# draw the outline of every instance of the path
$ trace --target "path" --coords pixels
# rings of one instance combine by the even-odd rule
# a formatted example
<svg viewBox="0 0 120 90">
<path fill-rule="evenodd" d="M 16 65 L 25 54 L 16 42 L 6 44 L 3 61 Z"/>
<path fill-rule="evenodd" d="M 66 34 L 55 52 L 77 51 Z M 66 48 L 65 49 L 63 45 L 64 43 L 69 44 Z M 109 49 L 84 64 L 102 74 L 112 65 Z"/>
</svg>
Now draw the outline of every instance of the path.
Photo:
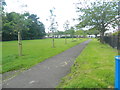
<svg viewBox="0 0 120 90">
<path fill-rule="evenodd" d="M 73 64 L 75 60 L 79 55 L 87 44 L 88 44 L 90 40 L 88 40 L 76 46 L 69 49 L 64 52 L 44 61 L 45 62 L 40 63 L 37 65 L 28 70 L 25 71 L 19 74 L 19 75 L 15 77 L 10 80 L 9 80 L 3 84 L 3 88 L 55 88 L 60 82 L 62 77 L 63 77 L 69 73 L 70 72 L 70 68 Z"/>
</svg>

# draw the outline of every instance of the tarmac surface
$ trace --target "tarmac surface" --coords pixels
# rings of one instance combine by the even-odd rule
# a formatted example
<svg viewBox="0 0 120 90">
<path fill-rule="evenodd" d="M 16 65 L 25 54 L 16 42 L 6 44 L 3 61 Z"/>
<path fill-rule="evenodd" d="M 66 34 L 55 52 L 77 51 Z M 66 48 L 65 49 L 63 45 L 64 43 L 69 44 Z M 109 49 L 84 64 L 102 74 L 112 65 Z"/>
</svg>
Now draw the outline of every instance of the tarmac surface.
<svg viewBox="0 0 120 90">
<path fill-rule="evenodd" d="M 82 51 L 91 40 L 88 40 L 84 42 L 69 49 L 63 52 L 62 53 L 52 57 L 46 60 L 41 63 L 40 63 L 33 67 L 23 72 L 22 72 L 18 75 L 13 78 L 10 79 L 3 83 L 2 87 L 5 88 L 55 88 L 61 81 L 61 79 L 69 73 L 70 73 L 70 69 L 71 67 L 74 63 L 75 59 L 79 56 Z"/>
</svg>

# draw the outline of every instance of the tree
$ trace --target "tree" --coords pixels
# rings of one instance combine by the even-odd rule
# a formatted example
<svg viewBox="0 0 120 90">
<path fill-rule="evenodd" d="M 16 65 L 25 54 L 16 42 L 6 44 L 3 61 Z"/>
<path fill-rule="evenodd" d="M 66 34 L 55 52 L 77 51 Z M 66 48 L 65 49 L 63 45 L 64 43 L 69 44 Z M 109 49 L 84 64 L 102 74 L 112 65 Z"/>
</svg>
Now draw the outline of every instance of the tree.
<svg viewBox="0 0 120 90">
<path fill-rule="evenodd" d="M 67 31 L 70 35 L 71 38 L 72 36 L 72 40 L 73 42 L 74 34 L 75 34 L 74 27 L 72 27 L 68 30 Z"/>
<path fill-rule="evenodd" d="M 57 36 L 58 34 L 61 38 L 62 34 L 63 36 L 65 32 L 61 31 L 58 31 L 57 34 Z"/>
<path fill-rule="evenodd" d="M 76 39 L 78 36 L 82 36 L 85 37 L 86 36 L 86 32 L 83 30 L 77 30 L 75 33 L 75 35 L 77 35 Z"/>
<path fill-rule="evenodd" d="M 99 30 L 96 29 L 96 28 L 92 28 L 88 30 L 89 33 L 95 35 L 96 39 L 98 34 L 99 34 Z"/>
<path fill-rule="evenodd" d="M 7 5 L 5 1 L 6 0 L 0 0 L 0 12 L 3 12 L 4 8 L 4 6 L 6 6 Z"/>
<path fill-rule="evenodd" d="M 2 41 L 2 18 L 4 15 L 4 6 L 6 6 L 7 5 L 5 1 L 4 0 L 0 0 L 0 41 Z"/>
<path fill-rule="evenodd" d="M 52 30 L 52 47 L 55 48 L 54 39 L 54 37 L 55 39 L 54 34 L 56 31 L 58 24 L 55 20 L 56 15 L 54 13 L 55 8 L 54 8 L 50 10 L 50 14 L 51 14 L 49 19 L 50 23 L 50 27 L 49 28 L 51 32 Z"/>
<path fill-rule="evenodd" d="M 26 13 L 22 14 L 14 12 L 10 12 L 12 13 L 4 13 L 2 16 L 3 21 L 2 23 L 3 27 L 2 34 L 2 40 L 6 41 L 7 40 L 18 40 L 19 56 L 22 56 L 22 39 L 34 39 L 41 38 L 45 35 L 45 31 L 44 24 L 42 22 L 38 21 L 38 19 L 37 15 L 33 14 Z"/>
<path fill-rule="evenodd" d="M 95 28 L 99 31 L 101 38 L 100 36 L 100 40 L 103 44 L 104 43 L 103 39 L 105 31 L 106 31 L 110 28 L 108 26 L 111 24 L 112 27 L 115 27 L 117 24 L 118 23 L 117 20 L 119 17 L 117 16 L 118 14 L 117 9 L 118 11 L 117 7 L 118 9 L 117 4 L 117 2 L 104 2 L 96 1 L 98 2 L 94 2 L 89 5 L 86 6 L 88 7 L 81 7 L 77 6 L 77 12 L 81 12 L 81 14 L 79 20 L 80 20 L 79 27 L 83 27 L 90 26 L 93 28 Z"/>
<path fill-rule="evenodd" d="M 19 56 L 22 56 L 22 40 L 21 31 L 23 30 L 24 24 L 24 16 L 19 14 L 13 13 L 12 12 L 14 19 L 14 24 L 15 22 L 14 27 L 15 29 L 18 33 L 18 44 Z"/>
<path fill-rule="evenodd" d="M 63 27 L 65 31 L 65 44 L 67 44 L 67 38 L 66 40 L 67 36 L 66 38 L 67 34 L 68 33 L 66 33 L 69 28 L 69 21 L 67 19 L 66 21 L 63 25 Z"/>
<path fill-rule="evenodd" d="M 26 39 L 26 36 L 30 37 L 29 36 L 31 35 L 27 35 L 30 33 L 27 31 L 32 30 L 30 31 L 35 30 L 31 33 L 33 34 L 34 31 L 34 36 L 36 39 L 36 37 L 38 38 L 39 36 L 43 36 L 45 35 L 45 31 L 43 30 L 45 30 L 44 25 L 42 22 L 38 21 L 39 17 L 38 19 L 37 15 L 33 14 L 29 15 L 31 14 L 27 13 L 22 14 L 14 12 L 8 13 L 3 12 L 4 8 L 5 7 L 0 7 L 0 11 L 1 12 L 2 12 L 2 14 L 0 12 L 0 15 L 2 15 L 2 19 L 2 20 L 0 18 L 0 22 L 1 22 L 3 26 L 2 37 L 3 40 L 17 40 L 18 38 L 18 46 L 19 56 L 22 56 L 22 37 Z M 4 1 L 5 0 L 3 0 L 1 1 L 0 2 L 0 6 L 2 5 L 3 6 L 7 4 Z M 26 5 L 21 5 L 22 7 L 26 7 Z M 0 27 L 1 29 L 1 25 Z M 1 30 L 0 32 L 1 34 Z M 3 23 L 2 21 L 3 20 Z"/>
<path fill-rule="evenodd" d="M 118 42 L 117 47 L 118 51 L 118 55 L 120 55 L 120 23 L 119 23 L 118 26 Z M 118 3 L 118 16 L 120 17 L 120 0 Z M 120 18 L 119 20 L 119 21 L 120 22 Z"/>
<path fill-rule="evenodd" d="M 14 12 L 10 12 L 12 13 L 4 13 L 2 16 L 3 23 L 2 21 L 3 28 L 2 35 L 3 33 L 2 40 L 4 41 L 13 40 L 17 40 L 18 31 L 18 27 L 16 26 L 19 22 L 17 22 L 16 19 L 18 19 L 18 21 L 21 19 L 22 19 L 21 21 L 23 25 L 21 25 L 21 31 L 22 39 L 24 40 L 35 39 L 39 39 L 44 37 L 45 33 L 45 28 L 43 23 L 39 21 L 39 17 L 38 19 L 37 15 L 28 13 L 21 14 Z"/>
<path fill-rule="evenodd" d="M 43 23 L 39 21 L 39 17 L 36 16 L 38 15 L 33 14 L 29 15 L 29 14 L 25 16 L 29 17 L 27 19 L 27 23 L 26 21 L 27 27 L 30 29 L 28 31 L 29 35 L 27 35 L 31 37 L 31 39 L 36 39 L 37 38 L 38 39 L 44 37 L 45 33 L 45 27 Z"/>
</svg>

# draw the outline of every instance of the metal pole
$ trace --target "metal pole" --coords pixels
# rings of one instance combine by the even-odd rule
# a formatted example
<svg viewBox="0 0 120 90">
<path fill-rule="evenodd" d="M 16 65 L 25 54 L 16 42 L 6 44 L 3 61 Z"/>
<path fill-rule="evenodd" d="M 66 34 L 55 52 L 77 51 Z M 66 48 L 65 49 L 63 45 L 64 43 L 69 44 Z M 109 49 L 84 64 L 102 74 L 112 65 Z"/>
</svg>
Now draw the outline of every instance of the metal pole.
<svg viewBox="0 0 120 90">
<path fill-rule="evenodd" d="M 115 69 L 116 67 L 115 74 L 115 88 L 119 90 L 120 90 L 120 55 L 118 56 L 115 57 L 116 62 L 115 60 L 116 66 Z"/>
</svg>

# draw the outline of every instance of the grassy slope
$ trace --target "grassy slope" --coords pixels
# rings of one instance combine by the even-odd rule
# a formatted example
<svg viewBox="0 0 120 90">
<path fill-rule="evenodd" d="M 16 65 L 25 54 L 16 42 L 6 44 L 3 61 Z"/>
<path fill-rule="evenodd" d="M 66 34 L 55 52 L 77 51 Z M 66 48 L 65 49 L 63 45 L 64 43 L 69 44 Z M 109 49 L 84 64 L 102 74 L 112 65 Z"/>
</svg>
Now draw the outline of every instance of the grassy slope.
<svg viewBox="0 0 120 90">
<path fill-rule="evenodd" d="M 43 39 L 39 40 L 23 40 L 23 56 L 21 57 L 18 56 L 18 45 L 17 41 L 15 41 L 3 42 L 3 53 L 2 51 L 3 56 L 2 59 L 3 57 L 2 64 L 3 65 L 2 68 L 3 70 L 2 71 L 3 73 L 11 70 L 17 70 L 23 68 L 21 69 L 25 69 L 29 68 L 34 65 L 48 58 L 58 54 L 75 45 L 80 43 L 81 42 L 85 41 L 87 39 L 83 39 L 75 42 L 71 42 L 71 39 L 66 39 L 68 40 L 68 44 L 65 45 L 64 43 L 64 39 L 55 39 L 55 44 L 56 48 L 52 48 L 52 40 L 50 39 Z"/>
<path fill-rule="evenodd" d="M 61 83 L 58 87 L 65 88 L 106 88 L 113 87 L 114 85 L 114 65 L 115 63 L 114 56 L 117 55 L 117 51 L 114 49 L 113 49 L 109 46 L 108 45 L 99 43 L 97 40 L 93 40 L 93 42 L 92 40 L 84 50 L 81 55 L 77 58 L 75 63 L 72 67 L 71 69 L 71 73 L 69 74 L 65 77 L 63 79 Z"/>
</svg>

